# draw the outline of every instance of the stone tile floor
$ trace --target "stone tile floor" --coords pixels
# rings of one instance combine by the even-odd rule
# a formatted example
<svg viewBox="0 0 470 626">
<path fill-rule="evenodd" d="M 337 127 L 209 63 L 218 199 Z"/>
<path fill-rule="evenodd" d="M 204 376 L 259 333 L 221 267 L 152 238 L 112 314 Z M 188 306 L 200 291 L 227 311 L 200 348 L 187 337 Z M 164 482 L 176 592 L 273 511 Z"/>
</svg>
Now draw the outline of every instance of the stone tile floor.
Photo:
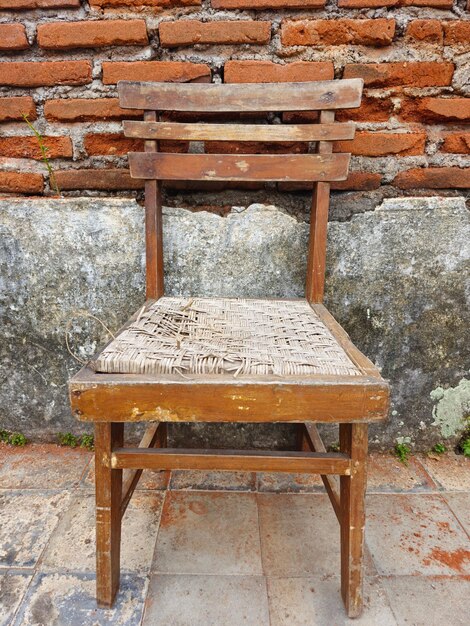
<svg viewBox="0 0 470 626">
<path fill-rule="evenodd" d="M 0 626 L 242 626 L 334 626 L 351 622 L 345 617 L 339 594 L 339 528 L 318 476 L 195 472 L 145 472 L 123 521 L 121 590 L 113 610 L 97 610 L 94 599 L 94 519 L 92 454 L 51 445 L 30 445 L 23 449 L 0 446 Z M 389 455 L 370 456 L 367 506 L 365 612 L 355 624 L 374 626 L 402 625 L 453 626 L 470 624 L 470 460 L 448 454 L 437 460 L 415 455 L 407 467 Z"/>
</svg>

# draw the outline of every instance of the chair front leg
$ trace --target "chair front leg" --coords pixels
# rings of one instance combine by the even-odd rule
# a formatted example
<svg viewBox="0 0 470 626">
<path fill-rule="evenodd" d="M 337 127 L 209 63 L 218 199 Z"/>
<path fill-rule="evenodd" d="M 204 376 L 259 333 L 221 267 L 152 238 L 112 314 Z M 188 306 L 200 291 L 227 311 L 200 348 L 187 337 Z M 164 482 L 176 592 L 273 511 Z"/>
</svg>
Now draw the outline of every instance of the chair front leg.
<svg viewBox="0 0 470 626">
<path fill-rule="evenodd" d="M 363 584 L 363 560 L 365 513 L 366 470 L 368 439 L 368 425 L 359 423 L 340 425 L 340 451 L 351 457 L 351 476 L 340 476 L 340 510 L 341 544 L 341 593 L 348 616 L 352 618 L 357 617 L 361 614 L 363 606 L 362 588 Z"/>
<path fill-rule="evenodd" d="M 111 469 L 111 454 L 114 447 L 123 447 L 124 437 L 124 423 L 95 423 L 95 473 L 96 495 L 96 552 L 97 602 L 99 607 L 112 607 L 119 586 L 120 574 L 121 509 L 122 491 L 122 470 Z"/>
</svg>

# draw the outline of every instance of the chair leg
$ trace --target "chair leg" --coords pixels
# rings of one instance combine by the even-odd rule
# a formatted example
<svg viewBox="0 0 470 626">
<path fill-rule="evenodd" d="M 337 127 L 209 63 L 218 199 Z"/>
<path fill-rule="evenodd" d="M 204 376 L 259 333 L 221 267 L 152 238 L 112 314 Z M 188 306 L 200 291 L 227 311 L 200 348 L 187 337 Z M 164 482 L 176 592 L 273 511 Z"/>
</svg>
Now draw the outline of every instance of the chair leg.
<svg viewBox="0 0 470 626">
<path fill-rule="evenodd" d="M 96 558 L 97 602 L 99 607 L 112 607 L 119 586 L 120 572 L 121 511 L 122 489 L 122 470 L 111 469 L 110 459 L 113 448 L 123 446 L 124 434 L 124 423 L 95 423 L 95 473 L 96 495 Z"/>
<path fill-rule="evenodd" d="M 341 591 L 343 600 L 348 616 L 352 618 L 357 617 L 361 614 L 363 603 L 362 593 L 363 577 L 363 557 L 365 513 L 366 465 L 367 461 L 368 431 L 368 424 L 340 424 L 340 449 L 352 458 L 352 469 L 351 476 L 340 476 L 340 515 L 341 537 Z"/>
</svg>

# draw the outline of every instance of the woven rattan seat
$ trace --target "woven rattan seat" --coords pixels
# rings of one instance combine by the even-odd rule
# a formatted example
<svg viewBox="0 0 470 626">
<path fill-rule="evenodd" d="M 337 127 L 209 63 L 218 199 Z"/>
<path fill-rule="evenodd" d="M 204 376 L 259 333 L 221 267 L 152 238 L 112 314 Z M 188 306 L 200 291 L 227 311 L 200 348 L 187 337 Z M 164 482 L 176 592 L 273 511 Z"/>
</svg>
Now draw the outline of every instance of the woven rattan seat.
<svg viewBox="0 0 470 626">
<path fill-rule="evenodd" d="M 331 375 L 360 375 L 361 373 L 306 300 L 293 300 L 162 297 L 139 313 L 136 320 L 127 327 L 103 350 L 94 363 L 95 372 L 147 374 L 151 375 L 181 373 L 184 377 L 194 374 L 211 374 L 296 376 Z"/>
</svg>

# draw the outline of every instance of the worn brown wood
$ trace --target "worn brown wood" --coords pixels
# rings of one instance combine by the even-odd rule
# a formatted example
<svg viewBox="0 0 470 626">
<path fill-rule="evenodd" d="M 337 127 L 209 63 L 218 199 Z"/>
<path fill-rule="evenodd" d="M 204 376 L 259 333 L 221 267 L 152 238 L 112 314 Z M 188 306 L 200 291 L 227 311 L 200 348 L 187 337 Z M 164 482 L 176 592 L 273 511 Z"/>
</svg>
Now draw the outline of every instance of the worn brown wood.
<svg viewBox="0 0 470 626">
<path fill-rule="evenodd" d="M 360 106 L 363 83 L 362 79 L 346 79 L 348 80 L 287 83 L 214 84 L 180 84 L 122 81 L 118 83 L 120 106 L 124 108 L 164 111 L 225 112 L 264 111 L 293 111 L 353 108 Z"/>
<path fill-rule="evenodd" d="M 326 490 L 338 520 L 340 521 L 340 490 L 338 480 L 335 476 L 321 475 L 321 478 Z M 326 448 L 321 438 L 316 425 L 312 423 L 305 423 L 305 428 L 307 437 L 307 441 L 310 445 L 310 449 L 318 453 L 326 453 Z"/>
<path fill-rule="evenodd" d="M 323 301 L 326 260 L 326 251 L 328 216 L 330 193 L 330 182 L 319 182 L 314 186 L 310 220 L 310 226 L 309 247 L 307 265 L 306 288 L 306 299 L 311 302 L 319 302 Z M 316 149 L 320 155 L 327 155 L 332 153 L 332 143 L 328 141 L 320 141 Z M 334 123 L 335 111 L 321 111 L 320 118 L 320 123 Z"/>
<path fill-rule="evenodd" d="M 174 422 L 294 422 L 317 421 L 324 422 L 383 421 L 388 408 L 388 385 L 383 381 L 365 377 L 318 377 L 291 382 L 274 377 L 263 381 L 246 381 L 225 377 L 203 377 L 187 380 L 176 377 L 153 377 L 140 375 L 108 374 L 96 374 L 86 367 L 70 383 L 72 411 L 77 418 L 83 421 L 124 421 L 128 422 L 151 421 Z"/>
<path fill-rule="evenodd" d="M 348 475 L 351 471 L 349 457 L 340 453 L 321 454 L 302 452 L 255 451 L 216 450 L 174 449 L 158 449 L 123 448 L 114 450 L 111 461 L 112 467 L 117 468 L 139 468 L 165 470 L 181 469 L 235 471 L 258 471 L 307 472 L 315 473 Z"/>
<path fill-rule="evenodd" d="M 98 606 L 111 607 L 119 587 L 120 573 L 121 512 L 122 480 L 122 470 L 111 468 L 111 454 L 114 449 L 123 446 L 124 436 L 124 424 L 106 423 L 95 423 L 95 473 L 96 495 L 96 565 L 97 569 L 96 588 Z"/>
<path fill-rule="evenodd" d="M 162 209 L 161 192 L 161 182 L 157 180 L 147 180 L 145 183 L 145 227 L 146 249 L 146 294 L 147 298 L 160 298 L 164 293 L 163 243 Z M 155 153 L 159 144 L 155 141 L 145 141 L 145 151 L 148 153 Z M 156 120 L 156 113 L 153 111 L 146 111 L 143 118 L 148 122 L 152 122 Z"/>
<path fill-rule="evenodd" d="M 340 451 L 351 457 L 351 476 L 340 476 L 341 552 L 341 592 L 348 616 L 352 618 L 357 617 L 361 614 L 363 605 L 362 589 L 363 583 L 363 556 L 365 517 L 365 499 L 367 464 L 368 432 L 367 424 L 355 424 L 340 424 Z"/>
<path fill-rule="evenodd" d="M 130 174 L 134 178 L 168 180 L 178 180 L 271 181 L 307 181 L 329 180 L 333 181 L 344 180 L 347 176 L 350 154 L 328 154 L 324 155 L 306 154 L 269 155 L 193 154 L 151 153 L 129 153 Z"/>
<path fill-rule="evenodd" d="M 121 510 L 121 517 L 123 516 L 130 500 L 139 481 L 142 474 L 143 469 L 137 469 L 124 472 L 123 479 Z M 160 424 L 158 422 L 155 424 L 151 424 L 146 430 L 139 444 L 139 448 L 151 448 L 159 444 L 159 428 Z"/>
<path fill-rule="evenodd" d="M 198 123 L 143 122 L 137 121 L 123 121 L 124 134 L 128 137 L 159 140 L 178 140 L 201 141 L 211 140 L 236 141 L 282 142 L 303 141 L 335 140 L 352 139 L 355 133 L 355 125 L 351 123 L 309 124 L 286 125 L 282 124 L 220 124 Z"/>
</svg>

